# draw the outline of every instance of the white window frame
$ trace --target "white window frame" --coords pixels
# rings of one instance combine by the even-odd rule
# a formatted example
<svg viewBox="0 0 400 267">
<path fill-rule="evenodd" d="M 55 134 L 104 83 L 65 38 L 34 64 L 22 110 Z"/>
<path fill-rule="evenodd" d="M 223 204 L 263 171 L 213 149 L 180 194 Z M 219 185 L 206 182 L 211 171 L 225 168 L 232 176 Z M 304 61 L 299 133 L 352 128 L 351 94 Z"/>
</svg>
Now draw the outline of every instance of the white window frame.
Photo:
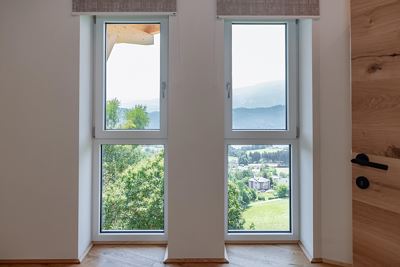
<svg viewBox="0 0 400 267">
<path fill-rule="evenodd" d="M 136 17 L 96 17 L 95 46 L 95 58 L 94 62 L 95 78 L 95 90 L 94 99 L 95 103 L 94 126 L 93 162 L 92 207 L 92 240 L 95 242 L 145 242 L 166 243 L 168 238 L 168 181 L 167 114 L 168 81 L 169 75 L 168 69 L 169 47 L 169 38 L 168 34 L 169 20 L 167 16 L 153 17 Z M 160 130 L 105 130 L 105 106 L 106 102 L 105 95 L 105 66 L 106 62 L 105 57 L 105 27 L 106 23 L 131 23 L 135 24 L 146 23 L 159 23 L 161 31 L 160 72 Z M 164 146 L 164 229 L 160 231 L 145 230 L 135 231 L 131 231 L 101 232 L 101 181 L 102 183 L 101 166 L 102 162 L 101 155 L 101 145 L 157 145 Z"/>
<path fill-rule="evenodd" d="M 95 134 L 96 138 L 108 139 L 119 138 L 123 138 L 128 139 L 132 138 L 145 139 L 163 139 L 167 137 L 167 100 L 169 83 L 168 80 L 168 39 L 168 18 L 162 17 L 136 17 L 132 18 L 118 17 L 97 17 L 96 22 L 96 33 L 95 42 L 96 46 L 95 55 L 95 112 L 94 116 L 95 122 Z M 160 54 L 160 130 L 105 130 L 106 85 L 105 81 L 106 77 L 106 72 L 105 43 L 106 45 L 105 26 L 108 23 L 131 23 L 135 24 L 148 23 L 155 23 L 160 24 L 161 39 L 160 40 L 161 49 Z"/>
<path fill-rule="evenodd" d="M 250 19 L 248 20 L 225 20 L 225 27 L 225 110 L 225 175 L 224 179 L 225 185 L 225 240 L 228 242 L 239 242 L 250 241 L 261 242 L 265 241 L 269 242 L 278 241 L 299 241 L 299 168 L 298 145 L 298 38 L 298 32 L 296 20 L 258 20 Z M 287 84 L 287 130 L 232 130 L 232 24 L 287 24 Z M 290 184 L 290 205 L 291 231 L 286 232 L 248 231 L 229 231 L 228 226 L 228 145 L 290 145 L 291 149 Z"/>
<path fill-rule="evenodd" d="M 298 96 L 298 58 L 297 54 L 298 46 L 297 28 L 296 21 L 292 20 L 286 21 L 245 20 L 226 20 L 225 24 L 225 97 L 225 137 L 231 139 L 276 139 L 295 139 L 297 134 Z M 287 94 L 287 130 L 233 130 L 232 127 L 232 46 L 232 24 L 287 24 L 287 49 L 287 67 L 286 76 L 287 86 L 286 90 Z"/>
</svg>

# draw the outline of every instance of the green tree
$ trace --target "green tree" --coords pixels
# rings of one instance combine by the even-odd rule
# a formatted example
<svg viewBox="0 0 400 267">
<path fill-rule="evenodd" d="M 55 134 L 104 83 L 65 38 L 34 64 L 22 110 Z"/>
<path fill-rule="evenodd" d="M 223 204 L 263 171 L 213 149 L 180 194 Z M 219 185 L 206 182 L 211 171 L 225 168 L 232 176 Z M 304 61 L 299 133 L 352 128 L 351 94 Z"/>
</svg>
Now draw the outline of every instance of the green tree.
<svg viewBox="0 0 400 267">
<path fill-rule="evenodd" d="M 133 165 L 137 163 L 143 155 L 137 145 L 102 145 L 103 182 L 103 186 L 107 186 L 110 181 L 112 182 L 120 178 L 122 174 L 128 167 Z"/>
<path fill-rule="evenodd" d="M 240 165 L 247 165 L 249 164 L 249 160 L 247 154 L 245 153 L 241 154 L 239 157 L 239 161 L 238 161 Z"/>
<path fill-rule="evenodd" d="M 239 200 L 240 194 L 240 190 L 237 184 L 236 184 L 232 181 L 228 181 L 228 229 L 235 230 L 239 230 L 244 229 L 245 220 L 244 220 L 242 215 L 243 209 L 241 205 Z"/>
<path fill-rule="evenodd" d="M 114 98 L 114 99 L 107 101 L 106 106 L 106 128 L 109 129 L 115 129 L 118 124 L 119 120 L 119 118 L 118 114 L 120 106 L 120 102 L 118 99 Z"/>
<path fill-rule="evenodd" d="M 289 191 L 289 190 L 288 186 L 283 184 L 278 184 L 280 185 L 276 186 L 275 191 L 276 189 L 276 194 L 278 198 L 283 198 L 288 197 Z"/>
<path fill-rule="evenodd" d="M 138 163 L 127 168 L 119 178 L 104 188 L 103 195 L 103 229 L 110 230 L 161 230 L 164 226 L 164 201 L 164 156 L 162 152 L 149 158 L 145 157 Z"/>
<path fill-rule="evenodd" d="M 146 151 L 137 145 L 102 145 L 102 228 L 106 230 L 163 230 L 164 222 L 164 152 L 150 151 Z M 148 125 L 149 121 L 148 115 L 146 111 L 146 107 L 141 106 L 137 106 L 127 111 L 126 118 L 125 129 L 143 129 Z M 115 128 L 118 124 L 119 101 L 116 99 L 107 102 L 107 113 L 106 122 L 108 128 Z"/>
<path fill-rule="evenodd" d="M 136 105 L 135 107 L 128 110 L 125 115 L 126 122 L 123 126 L 124 129 L 141 129 L 139 130 L 145 129 L 146 125 L 147 127 L 150 121 L 149 116 L 146 110 L 146 107 L 141 105 Z"/>
</svg>

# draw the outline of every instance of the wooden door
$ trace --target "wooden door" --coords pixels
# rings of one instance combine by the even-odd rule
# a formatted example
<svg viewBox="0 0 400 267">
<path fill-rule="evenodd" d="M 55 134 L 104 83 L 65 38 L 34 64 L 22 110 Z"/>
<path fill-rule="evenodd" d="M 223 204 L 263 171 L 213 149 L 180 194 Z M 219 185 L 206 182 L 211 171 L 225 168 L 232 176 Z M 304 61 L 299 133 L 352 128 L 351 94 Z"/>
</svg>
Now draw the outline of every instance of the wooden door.
<svg viewBox="0 0 400 267">
<path fill-rule="evenodd" d="M 353 121 L 353 150 L 354 156 L 359 153 L 364 153 L 368 155 L 370 161 L 386 164 L 389 170 L 382 170 L 370 167 L 353 164 L 353 258 L 355 267 L 392 267 L 400 267 L 400 261 L 400 0 L 351 0 L 352 46 L 352 99 Z M 366 182 L 361 177 L 365 177 L 369 182 L 369 188 L 363 189 L 356 185 L 356 179 L 359 178 L 360 186 L 367 186 Z"/>
</svg>

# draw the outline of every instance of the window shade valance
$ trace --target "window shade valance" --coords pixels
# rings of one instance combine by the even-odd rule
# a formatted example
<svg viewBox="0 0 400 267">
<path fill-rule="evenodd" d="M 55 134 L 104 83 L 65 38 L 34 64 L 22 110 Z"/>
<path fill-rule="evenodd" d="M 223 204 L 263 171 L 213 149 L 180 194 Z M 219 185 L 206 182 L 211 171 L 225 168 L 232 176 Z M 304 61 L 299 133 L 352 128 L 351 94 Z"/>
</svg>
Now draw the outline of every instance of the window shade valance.
<svg viewBox="0 0 400 267">
<path fill-rule="evenodd" d="M 172 13 L 176 12 L 176 0 L 73 0 L 72 13 L 112 13 L 116 12 L 137 13 L 144 13 L 148 12 L 157 13 Z"/>
<path fill-rule="evenodd" d="M 217 0 L 217 15 L 220 16 L 279 16 L 302 17 L 312 17 L 319 16 L 319 0 Z"/>
</svg>

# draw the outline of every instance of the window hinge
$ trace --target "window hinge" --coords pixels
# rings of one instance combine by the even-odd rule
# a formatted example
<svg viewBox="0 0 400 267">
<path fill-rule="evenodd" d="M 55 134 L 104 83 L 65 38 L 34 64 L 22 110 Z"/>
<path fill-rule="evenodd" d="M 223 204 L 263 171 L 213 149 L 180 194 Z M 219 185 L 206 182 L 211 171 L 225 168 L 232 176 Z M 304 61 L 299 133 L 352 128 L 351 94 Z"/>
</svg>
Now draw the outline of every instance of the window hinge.
<svg viewBox="0 0 400 267">
<path fill-rule="evenodd" d="M 167 84 L 166 82 L 162 82 L 161 86 L 162 94 L 162 98 L 165 99 L 166 97 Z"/>
<path fill-rule="evenodd" d="M 97 16 L 92 17 L 95 19 L 93 20 L 95 25 L 96 23 L 97 25 Z"/>
<path fill-rule="evenodd" d="M 92 137 L 95 138 L 95 127 L 92 127 Z"/>
<path fill-rule="evenodd" d="M 300 127 L 297 126 L 296 129 L 296 138 L 299 138 L 300 136 Z"/>
</svg>

